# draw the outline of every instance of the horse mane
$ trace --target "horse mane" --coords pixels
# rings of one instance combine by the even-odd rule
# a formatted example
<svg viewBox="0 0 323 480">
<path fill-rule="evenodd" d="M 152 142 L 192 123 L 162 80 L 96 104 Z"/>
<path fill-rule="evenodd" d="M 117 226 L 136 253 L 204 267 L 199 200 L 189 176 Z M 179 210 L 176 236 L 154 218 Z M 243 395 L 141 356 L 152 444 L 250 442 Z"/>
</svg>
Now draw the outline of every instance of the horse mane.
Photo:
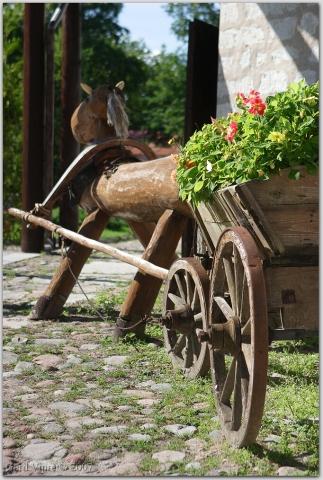
<svg viewBox="0 0 323 480">
<path fill-rule="evenodd" d="M 108 125 L 113 126 L 115 130 L 117 136 L 123 138 L 127 138 L 128 136 L 129 119 L 125 109 L 125 104 L 120 94 L 114 88 L 111 93 L 108 94 L 107 99 L 107 121 Z"/>
</svg>

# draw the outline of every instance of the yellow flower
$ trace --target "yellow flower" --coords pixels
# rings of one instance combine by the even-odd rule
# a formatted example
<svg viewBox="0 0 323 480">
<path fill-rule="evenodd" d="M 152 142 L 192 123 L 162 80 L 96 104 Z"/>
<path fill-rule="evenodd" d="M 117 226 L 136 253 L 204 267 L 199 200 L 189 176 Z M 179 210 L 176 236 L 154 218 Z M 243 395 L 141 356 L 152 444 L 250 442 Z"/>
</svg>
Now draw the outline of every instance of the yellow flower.
<svg viewBox="0 0 323 480">
<path fill-rule="evenodd" d="M 274 142 L 281 143 L 285 140 L 286 137 L 285 134 L 281 133 L 282 132 L 277 132 L 273 131 L 268 135 L 268 139 Z"/>
</svg>

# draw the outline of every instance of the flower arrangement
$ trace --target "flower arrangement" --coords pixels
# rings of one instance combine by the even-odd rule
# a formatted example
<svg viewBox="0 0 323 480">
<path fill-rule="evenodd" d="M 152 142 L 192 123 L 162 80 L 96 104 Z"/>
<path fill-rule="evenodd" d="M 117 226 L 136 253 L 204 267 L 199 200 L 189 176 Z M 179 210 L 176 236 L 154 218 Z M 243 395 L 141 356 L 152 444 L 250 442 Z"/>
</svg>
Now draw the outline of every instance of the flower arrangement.
<svg viewBox="0 0 323 480">
<path fill-rule="evenodd" d="M 297 180 L 300 176 L 299 166 L 305 166 L 309 174 L 315 174 L 318 166 L 319 124 L 319 82 L 309 85 L 303 80 L 297 83 L 290 84 L 287 90 L 268 97 L 264 101 L 258 91 L 251 90 L 248 96 L 238 92 L 236 99 L 236 104 L 240 111 L 228 114 L 227 118 L 211 119 L 211 123 L 203 126 L 201 130 L 195 132 L 179 152 L 176 176 L 180 189 L 180 198 L 195 204 L 210 197 L 214 190 L 253 179 L 267 179 L 284 168 L 291 167 L 289 177 Z"/>
</svg>

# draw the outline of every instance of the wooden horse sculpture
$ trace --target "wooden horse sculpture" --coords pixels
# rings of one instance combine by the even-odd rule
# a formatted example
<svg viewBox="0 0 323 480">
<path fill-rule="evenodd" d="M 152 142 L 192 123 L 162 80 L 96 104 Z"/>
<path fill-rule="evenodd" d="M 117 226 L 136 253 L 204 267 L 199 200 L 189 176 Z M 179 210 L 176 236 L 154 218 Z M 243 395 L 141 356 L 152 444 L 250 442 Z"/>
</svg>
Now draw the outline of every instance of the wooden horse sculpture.
<svg viewBox="0 0 323 480">
<path fill-rule="evenodd" d="M 176 247 L 185 227 L 187 218 L 192 216 L 190 208 L 187 204 L 179 200 L 175 172 L 176 164 L 172 155 L 164 158 L 154 159 L 147 149 L 141 149 L 149 160 L 139 162 L 126 147 L 139 146 L 128 138 L 128 118 L 126 112 L 123 92 L 124 82 L 120 82 L 114 87 L 102 86 L 94 90 L 86 84 L 80 85 L 89 97 L 76 108 L 71 119 L 72 132 L 77 141 L 84 144 L 104 142 L 112 142 L 113 148 L 102 149 L 89 167 L 92 170 L 79 198 L 79 205 L 89 213 L 78 232 L 97 241 L 112 215 L 125 218 L 145 248 L 143 258 L 161 267 L 169 268 L 174 258 Z M 31 315 L 32 319 L 55 318 L 60 314 L 82 268 L 91 252 L 89 248 L 72 243 L 65 258 L 61 262 L 50 284 L 38 301 Z M 151 312 L 161 285 L 161 280 L 138 271 L 129 289 L 127 297 L 121 309 L 115 333 L 121 336 L 124 327 L 129 328 Z M 144 324 L 132 330 L 139 335 L 143 334 Z"/>
</svg>

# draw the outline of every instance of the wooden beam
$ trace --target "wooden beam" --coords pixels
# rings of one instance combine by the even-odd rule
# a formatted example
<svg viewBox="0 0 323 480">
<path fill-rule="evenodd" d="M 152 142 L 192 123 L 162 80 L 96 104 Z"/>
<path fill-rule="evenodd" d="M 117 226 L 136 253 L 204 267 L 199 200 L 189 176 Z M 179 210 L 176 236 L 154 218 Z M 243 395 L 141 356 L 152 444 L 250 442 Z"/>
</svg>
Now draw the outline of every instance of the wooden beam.
<svg viewBox="0 0 323 480">
<path fill-rule="evenodd" d="M 67 7 L 63 18 L 62 35 L 62 50 L 63 54 L 62 61 L 62 70 L 61 93 L 62 115 L 61 146 L 61 168 L 64 172 L 77 155 L 79 151 L 79 145 L 74 138 L 70 126 L 70 120 L 75 109 L 80 102 L 80 47 L 81 25 L 81 17 L 80 12 L 81 7 L 79 3 L 70 3 Z M 68 194 L 63 196 L 60 211 L 60 222 L 63 226 L 72 230 L 76 231 L 78 226 L 78 210 L 76 205 L 71 205 Z"/>
<path fill-rule="evenodd" d="M 217 93 L 218 59 L 218 28 L 212 25 L 195 19 L 194 21 L 189 23 L 189 35 L 188 52 L 186 94 L 185 127 L 184 139 L 186 143 L 195 130 L 199 129 L 206 123 L 210 123 L 210 117 L 216 117 Z M 182 240 L 182 256 L 191 256 L 193 252 L 195 221 L 192 219 L 188 221 Z"/>
<path fill-rule="evenodd" d="M 32 209 L 36 202 L 40 203 L 44 195 L 43 188 L 43 168 L 44 146 L 43 134 L 44 114 L 44 84 L 45 80 L 44 63 L 44 11 L 45 7 L 43 3 L 25 3 L 24 19 L 24 69 L 23 73 L 24 89 L 23 122 L 23 157 L 22 180 L 22 208 L 28 211 Z M 21 248 L 23 252 L 40 252 L 43 247 L 43 230 L 28 230 L 24 224 L 22 231 Z"/>
</svg>

